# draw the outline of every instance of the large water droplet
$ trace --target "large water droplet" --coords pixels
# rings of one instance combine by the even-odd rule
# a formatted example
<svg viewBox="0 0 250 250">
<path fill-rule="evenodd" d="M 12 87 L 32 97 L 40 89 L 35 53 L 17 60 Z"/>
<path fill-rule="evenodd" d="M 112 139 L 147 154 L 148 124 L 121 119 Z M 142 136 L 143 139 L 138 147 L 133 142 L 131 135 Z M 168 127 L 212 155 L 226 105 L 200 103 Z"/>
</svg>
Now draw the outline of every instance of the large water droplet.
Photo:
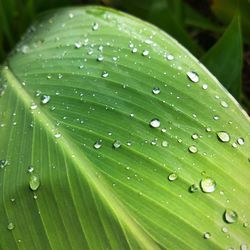
<svg viewBox="0 0 250 250">
<path fill-rule="evenodd" d="M 216 184 L 215 180 L 210 177 L 204 177 L 200 182 L 200 186 L 202 191 L 206 193 L 210 193 L 214 192 L 216 188 Z"/>
<path fill-rule="evenodd" d="M 196 72 L 192 71 L 188 71 L 190 72 L 187 72 L 187 76 L 191 81 L 195 83 L 199 82 L 199 76 Z"/>
<path fill-rule="evenodd" d="M 34 174 L 33 173 L 30 177 L 29 184 L 31 190 L 35 191 L 39 188 L 40 184 L 40 180 L 38 176 Z"/>
<path fill-rule="evenodd" d="M 93 147 L 96 149 L 100 149 L 102 146 L 102 140 L 98 140 L 94 143 Z"/>
<path fill-rule="evenodd" d="M 226 209 L 224 213 L 224 218 L 227 223 L 231 224 L 236 222 L 238 218 L 238 216 L 236 212 L 234 210 L 230 209 Z"/>
<path fill-rule="evenodd" d="M 46 104 L 50 101 L 51 97 L 48 95 L 42 95 L 41 98 L 41 102 L 44 106 Z"/>
<path fill-rule="evenodd" d="M 150 125 L 152 128 L 156 128 L 160 127 L 160 120 L 156 118 L 155 118 L 150 121 Z"/>
<path fill-rule="evenodd" d="M 218 133 L 217 131 L 217 136 L 220 141 L 225 143 L 230 141 L 230 136 L 227 132 L 223 131 L 219 131 Z"/>
<path fill-rule="evenodd" d="M 9 231 L 10 230 L 11 231 L 12 230 L 16 227 L 15 226 L 12 222 L 10 222 L 7 227 Z"/>
</svg>

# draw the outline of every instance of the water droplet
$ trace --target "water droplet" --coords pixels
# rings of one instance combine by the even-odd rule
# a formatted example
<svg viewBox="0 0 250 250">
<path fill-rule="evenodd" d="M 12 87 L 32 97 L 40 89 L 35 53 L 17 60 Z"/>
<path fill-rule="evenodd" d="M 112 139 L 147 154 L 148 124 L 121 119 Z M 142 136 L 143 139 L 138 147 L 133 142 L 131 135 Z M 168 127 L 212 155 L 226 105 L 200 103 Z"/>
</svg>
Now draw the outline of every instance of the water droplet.
<svg viewBox="0 0 250 250">
<path fill-rule="evenodd" d="M 244 222 L 243 225 L 244 228 L 247 228 L 249 224 L 247 223 L 249 222 Z"/>
<path fill-rule="evenodd" d="M 34 171 L 34 167 L 33 166 L 29 166 L 27 171 L 29 172 L 27 173 L 32 173 Z"/>
<path fill-rule="evenodd" d="M 217 121 L 218 120 L 221 118 L 217 115 L 215 115 L 214 114 L 213 119 Z"/>
<path fill-rule="evenodd" d="M 236 222 L 238 218 L 238 215 L 234 210 L 230 209 L 226 209 L 224 213 L 224 218 L 227 223 L 231 224 Z"/>
<path fill-rule="evenodd" d="M 243 145 L 245 143 L 244 138 L 239 138 L 238 137 L 237 142 L 239 145 Z"/>
<path fill-rule="evenodd" d="M 107 78 L 109 75 L 109 73 L 105 71 L 103 71 L 101 75 L 103 78 Z"/>
<path fill-rule="evenodd" d="M 47 95 L 42 95 L 41 98 L 41 103 L 44 105 L 48 103 L 50 101 L 51 97 Z"/>
<path fill-rule="evenodd" d="M 189 151 L 189 152 L 193 153 L 197 153 L 198 151 L 197 147 L 195 145 L 191 145 L 191 147 L 190 145 L 188 149 Z"/>
<path fill-rule="evenodd" d="M 149 55 L 149 51 L 147 50 L 143 50 L 142 55 L 144 56 L 148 56 Z"/>
<path fill-rule="evenodd" d="M 211 237 L 211 233 L 209 232 L 205 232 L 203 236 L 204 236 L 204 239 L 210 239 Z"/>
<path fill-rule="evenodd" d="M 161 144 L 162 146 L 163 147 L 168 147 L 168 142 L 164 140 L 164 142 L 163 140 Z"/>
<path fill-rule="evenodd" d="M 16 227 L 15 226 L 12 222 L 10 222 L 7 227 L 9 231 L 10 230 L 11 231 L 12 230 Z"/>
<path fill-rule="evenodd" d="M 94 143 L 93 147 L 96 149 L 100 149 L 102 146 L 102 140 L 98 140 Z"/>
<path fill-rule="evenodd" d="M 29 185 L 30 189 L 34 191 L 35 191 L 39 188 L 40 184 L 40 181 L 38 176 L 33 174 L 30 176 Z"/>
<path fill-rule="evenodd" d="M 0 160 L 0 167 L 1 169 L 5 168 L 8 164 L 8 161 L 6 160 Z"/>
<path fill-rule="evenodd" d="M 75 43 L 75 48 L 79 49 L 80 48 L 82 47 L 82 43 L 79 41 Z"/>
<path fill-rule="evenodd" d="M 191 81 L 195 83 L 199 82 L 199 76 L 196 72 L 192 71 L 188 71 L 190 72 L 187 72 L 187 76 Z"/>
<path fill-rule="evenodd" d="M 166 133 L 167 131 L 167 129 L 166 128 L 162 128 L 161 131 L 162 133 Z"/>
<path fill-rule="evenodd" d="M 195 133 L 193 134 L 191 135 L 193 136 L 191 136 L 193 140 L 195 140 L 199 138 L 199 135 Z"/>
<path fill-rule="evenodd" d="M 155 87 L 152 89 L 152 93 L 156 95 L 160 94 L 160 88 L 159 87 Z"/>
<path fill-rule="evenodd" d="M 206 193 L 210 193 L 214 192 L 216 188 L 216 184 L 215 180 L 214 180 L 210 177 L 204 177 L 200 182 L 200 186 L 202 191 Z"/>
<path fill-rule="evenodd" d="M 167 56 L 166 54 L 166 59 L 170 61 L 172 61 L 174 58 L 174 56 L 170 54 L 168 54 Z"/>
<path fill-rule="evenodd" d="M 99 24 L 97 23 L 93 23 L 92 28 L 93 31 L 95 31 L 99 29 Z"/>
<path fill-rule="evenodd" d="M 58 139 L 61 137 L 61 133 L 58 132 L 54 134 L 54 136 L 57 140 Z"/>
<path fill-rule="evenodd" d="M 168 180 L 171 181 L 175 181 L 178 177 L 176 173 L 172 173 L 168 176 Z"/>
<path fill-rule="evenodd" d="M 160 120 L 156 118 L 155 118 L 150 121 L 150 125 L 152 128 L 156 128 L 160 127 Z"/>
<path fill-rule="evenodd" d="M 207 84 L 203 84 L 202 87 L 203 90 L 207 90 L 208 89 L 208 85 Z"/>
<path fill-rule="evenodd" d="M 225 143 L 230 141 L 230 136 L 227 132 L 223 131 L 219 131 L 218 133 L 217 131 L 217 136 L 220 141 Z"/>
<path fill-rule="evenodd" d="M 30 107 L 31 110 L 33 110 L 37 109 L 38 106 L 34 103 L 32 103 Z"/>
<path fill-rule="evenodd" d="M 58 75 L 58 79 L 62 79 L 63 75 L 59 73 Z"/>
<path fill-rule="evenodd" d="M 221 101 L 220 103 L 222 107 L 227 108 L 230 106 L 224 101 Z"/>
<path fill-rule="evenodd" d="M 136 53 L 138 51 L 137 48 L 133 47 L 135 48 L 132 48 L 131 52 L 134 53 Z"/>
<path fill-rule="evenodd" d="M 119 140 L 115 140 L 113 144 L 113 146 L 116 150 L 117 149 L 121 147 L 121 142 Z"/>
<path fill-rule="evenodd" d="M 199 189 L 198 185 L 194 184 L 192 184 L 189 189 L 190 192 L 193 193 L 197 192 Z"/>
<path fill-rule="evenodd" d="M 245 244 L 241 244 L 240 249 L 241 250 L 248 250 L 248 246 Z"/>
<path fill-rule="evenodd" d="M 228 233 L 228 228 L 224 227 L 222 227 L 221 231 L 224 233 Z"/>
<path fill-rule="evenodd" d="M 101 55 L 99 55 L 98 57 L 97 55 L 97 60 L 98 62 L 102 62 L 104 59 L 105 58 Z"/>
</svg>

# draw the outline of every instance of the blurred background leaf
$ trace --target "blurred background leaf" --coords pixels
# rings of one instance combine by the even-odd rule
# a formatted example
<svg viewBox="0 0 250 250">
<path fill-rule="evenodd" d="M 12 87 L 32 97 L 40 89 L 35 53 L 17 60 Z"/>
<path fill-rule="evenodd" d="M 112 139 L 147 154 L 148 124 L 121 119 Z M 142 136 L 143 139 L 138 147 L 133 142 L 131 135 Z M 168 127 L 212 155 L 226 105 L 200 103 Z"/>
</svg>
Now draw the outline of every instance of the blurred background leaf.
<svg viewBox="0 0 250 250">
<path fill-rule="evenodd" d="M 242 37 L 241 33 L 240 20 L 239 16 L 235 16 L 231 23 L 225 32 L 222 36 L 217 42 L 202 58 L 203 62 L 206 66 L 219 80 L 229 91 L 239 102 L 241 95 L 242 73 L 242 55 L 243 57 L 242 48 L 243 50 L 242 41 Z"/>
</svg>

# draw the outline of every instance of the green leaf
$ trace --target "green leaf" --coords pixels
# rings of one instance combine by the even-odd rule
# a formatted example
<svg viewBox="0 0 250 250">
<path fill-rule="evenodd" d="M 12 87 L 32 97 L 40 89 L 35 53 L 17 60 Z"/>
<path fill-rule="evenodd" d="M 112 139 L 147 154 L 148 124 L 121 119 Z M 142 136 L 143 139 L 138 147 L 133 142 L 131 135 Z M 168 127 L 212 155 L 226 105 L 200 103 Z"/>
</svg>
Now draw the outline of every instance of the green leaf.
<svg viewBox="0 0 250 250">
<path fill-rule="evenodd" d="M 219 20 L 223 21 L 225 23 L 230 23 L 230 22 L 235 15 L 239 15 L 241 18 L 241 23 L 243 33 L 244 41 L 245 42 L 250 43 L 250 28 L 249 30 L 250 24 L 249 14 L 250 12 L 250 2 L 247 0 L 213 0 L 211 7 L 212 10 Z"/>
<path fill-rule="evenodd" d="M 185 49 L 172 38 L 154 26 L 115 10 L 97 7 L 59 9 L 42 15 L 27 33 L 7 60 L 1 71 L 0 124 L 0 249 L 202 249 L 225 249 L 229 247 L 239 248 L 242 244 L 250 244 L 248 223 L 250 219 L 249 180 L 250 122 L 246 114 L 232 97 L 208 71 Z"/>
<path fill-rule="evenodd" d="M 236 16 L 222 36 L 212 48 L 203 56 L 202 61 L 229 91 L 233 96 L 239 100 L 241 95 L 242 75 L 243 53 L 242 37 L 241 35 L 240 20 L 238 16 Z"/>
</svg>

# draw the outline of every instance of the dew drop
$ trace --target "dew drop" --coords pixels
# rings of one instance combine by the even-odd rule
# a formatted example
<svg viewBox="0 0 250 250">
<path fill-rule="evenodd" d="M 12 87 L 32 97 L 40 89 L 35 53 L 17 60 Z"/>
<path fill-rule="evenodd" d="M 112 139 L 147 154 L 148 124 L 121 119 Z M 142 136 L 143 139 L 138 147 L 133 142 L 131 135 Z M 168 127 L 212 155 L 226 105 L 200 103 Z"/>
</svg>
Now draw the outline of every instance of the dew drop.
<svg viewBox="0 0 250 250">
<path fill-rule="evenodd" d="M 193 193 L 197 192 L 199 189 L 198 185 L 194 184 L 192 184 L 189 189 L 190 192 Z"/>
<path fill-rule="evenodd" d="M 31 190 L 35 191 L 39 188 L 40 184 L 40 181 L 38 176 L 33 174 L 33 175 L 30 176 L 29 185 L 29 186 Z"/>
<path fill-rule="evenodd" d="M 16 227 L 15 226 L 12 222 L 10 222 L 7 227 L 9 231 L 10 230 L 11 231 L 12 230 Z"/>
<path fill-rule="evenodd" d="M 0 169 L 1 169 L 5 168 L 8 164 L 8 161 L 6 160 L 2 160 L 4 159 L 0 160 Z"/>
<path fill-rule="evenodd" d="M 248 250 L 248 246 L 245 244 L 241 244 L 240 249 L 241 250 Z"/>
<path fill-rule="evenodd" d="M 38 106 L 34 103 L 32 103 L 30 107 L 31 110 L 33 110 L 37 109 Z"/>
<path fill-rule="evenodd" d="M 188 71 L 190 72 L 187 72 L 187 76 L 191 81 L 195 83 L 199 82 L 199 76 L 196 72 L 192 71 Z"/>
<path fill-rule="evenodd" d="M 224 213 L 224 218 L 227 223 L 231 224 L 236 222 L 238 218 L 238 215 L 234 210 L 230 209 L 226 209 Z"/>
<path fill-rule="evenodd" d="M 167 56 L 166 54 L 166 59 L 170 61 L 172 61 L 174 58 L 174 56 L 170 54 L 168 54 Z"/>
<path fill-rule="evenodd" d="M 80 41 L 75 43 L 75 48 L 79 49 L 80 48 L 82 47 L 82 43 Z"/>
<path fill-rule="evenodd" d="M 237 142 L 239 145 L 244 145 L 245 141 L 244 142 L 244 138 L 239 138 L 238 137 Z"/>
<path fill-rule="evenodd" d="M 159 87 L 155 87 L 152 89 L 152 93 L 156 95 L 160 94 L 160 92 L 161 92 Z"/>
<path fill-rule="evenodd" d="M 220 103 L 222 107 L 227 108 L 230 106 L 224 101 L 221 101 Z"/>
<path fill-rule="evenodd" d="M 223 131 L 219 131 L 218 133 L 217 131 L 217 137 L 220 141 L 225 143 L 230 141 L 230 136 L 227 132 Z"/>
<path fill-rule="evenodd" d="M 191 147 L 190 145 L 188 149 L 190 153 L 197 153 L 198 151 L 197 147 L 195 145 L 191 145 Z"/>
<path fill-rule="evenodd" d="M 61 133 L 58 132 L 54 134 L 54 136 L 57 140 L 58 139 L 61 137 Z"/>
<path fill-rule="evenodd" d="M 211 233 L 209 232 L 205 232 L 203 236 L 204 236 L 204 239 L 210 239 L 211 237 Z"/>
<path fill-rule="evenodd" d="M 102 140 L 98 140 L 94 143 L 93 147 L 96 149 L 100 149 L 102 146 Z"/>
<path fill-rule="evenodd" d="M 210 193 L 214 192 L 216 188 L 216 184 L 215 180 L 214 180 L 210 177 L 204 177 L 200 182 L 200 186 L 202 191 L 206 193 Z"/>
<path fill-rule="evenodd" d="M 99 24 L 97 23 L 93 23 L 92 28 L 93 31 L 95 31 L 99 29 Z"/>
<path fill-rule="evenodd" d="M 228 233 L 228 228 L 224 227 L 222 227 L 221 230 L 223 233 Z"/>
<path fill-rule="evenodd" d="M 207 90 L 208 89 L 208 85 L 207 84 L 203 84 L 202 87 L 203 90 Z"/>
<path fill-rule="evenodd" d="M 42 95 L 41 98 L 41 102 L 44 106 L 46 104 L 50 101 L 51 97 L 48 95 Z"/>
<path fill-rule="evenodd" d="M 160 127 L 160 120 L 156 118 L 155 118 L 150 121 L 150 125 L 152 128 L 156 128 Z"/>
<path fill-rule="evenodd" d="M 164 142 L 163 140 L 161 144 L 162 146 L 163 147 L 168 147 L 168 142 L 164 140 Z"/>
<path fill-rule="evenodd" d="M 103 78 L 107 78 L 109 75 L 109 73 L 105 71 L 103 71 L 101 75 Z"/>
<path fill-rule="evenodd" d="M 119 140 L 115 140 L 113 144 L 114 149 L 117 149 L 121 147 L 121 142 Z"/>
<path fill-rule="evenodd" d="M 193 140 L 195 140 L 199 138 L 199 135 L 195 133 L 193 134 L 191 135 L 193 136 L 191 136 Z"/>
<path fill-rule="evenodd" d="M 34 167 L 33 166 L 29 166 L 27 170 L 28 173 L 32 173 L 34 171 Z"/>
<path fill-rule="evenodd" d="M 105 58 L 101 55 L 99 55 L 98 57 L 97 55 L 97 60 L 98 62 L 102 62 L 104 59 Z"/>
<path fill-rule="evenodd" d="M 143 50 L 142 55 L 144 56 L 148 56 L 149 55 L 149 51 L 147 50 Z"/>
<path fill-rule="evenodd" d="M 171 181 L 175 181 L 178 177 L 176 173 L 172 173 L 168 176 L 168 180 Z"/>
</svg>

